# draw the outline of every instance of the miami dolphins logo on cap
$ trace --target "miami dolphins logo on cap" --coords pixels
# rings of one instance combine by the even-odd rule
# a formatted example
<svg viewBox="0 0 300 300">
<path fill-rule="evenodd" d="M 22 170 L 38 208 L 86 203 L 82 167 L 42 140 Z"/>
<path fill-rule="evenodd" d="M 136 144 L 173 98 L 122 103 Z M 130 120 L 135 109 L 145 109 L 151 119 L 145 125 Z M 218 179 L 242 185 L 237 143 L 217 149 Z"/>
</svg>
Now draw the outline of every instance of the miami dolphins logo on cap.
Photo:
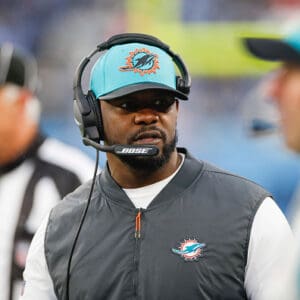
<svg viewBox="0 0 300 300">
<path fill-rule="evenodd" d="M 178 249 L 174 248 L 171 249 L 173 253 L 174 253 L 181 256 L 185 261 L 193 261 L 198 260 L 202 255 L 203 257 L 203 248 L 207 245 L 204 243 L 200 243 L 195 239 L 185 239 L 184 241 L 180 243 Z"/>
<path fill-rule="evenodd" d="M 130 71 L 134 71 L 132 72 L 138 73 L 142 76 L 146 74 L 156 73 L 156 70 L 160 68 L 159 67 L 158 55 L 150 52 L 149 50 L 145 48 L 140 48 L 142 49 L 136 49 L 133 51 L 129 52 L 129 55 L 126 59 L 126 65 L 124 66 L 119 67 L 119 70 L 123 72 Z"/>
</svg>

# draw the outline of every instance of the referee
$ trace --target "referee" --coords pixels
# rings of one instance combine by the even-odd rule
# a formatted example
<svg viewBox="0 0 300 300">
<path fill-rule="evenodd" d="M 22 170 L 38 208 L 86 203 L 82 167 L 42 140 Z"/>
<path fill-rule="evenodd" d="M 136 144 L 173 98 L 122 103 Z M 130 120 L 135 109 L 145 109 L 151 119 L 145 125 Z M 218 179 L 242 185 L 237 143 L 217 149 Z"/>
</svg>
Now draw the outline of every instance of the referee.
<svg viewBox="0 0 300 300">
<path fill-rule="evenodd" d="M 93 167 L 93 162 L 79 151 L 43 134 L 39 129 L 40 101 L 34 96 L 37 83 L 37 68 L 35 60 L 26 53 L 7 43 L 0 46 L 0 109 L 1 113 L 0 122 L 0 252 L 0 300 L 9 300 L 16 299 L 20 294 L 22 275 L 30 242 L 43 217 L 63 196 L 72 191 L 91 176 Z"/>
</svg>

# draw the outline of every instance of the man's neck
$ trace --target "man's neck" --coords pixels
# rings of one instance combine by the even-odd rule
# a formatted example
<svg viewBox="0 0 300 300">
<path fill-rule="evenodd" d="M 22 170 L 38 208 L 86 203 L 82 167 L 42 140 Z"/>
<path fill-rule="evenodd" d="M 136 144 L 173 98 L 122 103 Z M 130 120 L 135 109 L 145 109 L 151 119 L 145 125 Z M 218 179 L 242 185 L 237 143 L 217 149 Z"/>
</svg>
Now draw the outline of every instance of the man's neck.
<svg viewBox="0 0 300 300">
<path fill-rule="evenodd" d="M 182 158 L 175 150 L 171 155 L 169 161 L 161 167 L 155 171 L 141 170 L 137 170 L 131 167 L 112 154 L 107 155 L 108 164 L 111 175 L 118 184 L 123 188 L 136 188 L 146 186 L 154 183 L 164 179 L 168 177 L 177 170 L 180 164 Z"/>
</svg>

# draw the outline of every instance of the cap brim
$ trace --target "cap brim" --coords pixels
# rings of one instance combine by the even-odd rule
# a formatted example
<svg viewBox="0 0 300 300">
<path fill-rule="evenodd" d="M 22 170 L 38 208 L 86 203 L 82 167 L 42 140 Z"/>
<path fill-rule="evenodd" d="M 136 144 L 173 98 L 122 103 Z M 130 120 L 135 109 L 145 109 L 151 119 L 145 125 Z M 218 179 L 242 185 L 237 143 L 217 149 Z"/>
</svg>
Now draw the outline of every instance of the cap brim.
<svg viewBox="0 0 300 300">
<path fill-rule="evenodd" d="M 243 41 L 246 47 L 249 51 L 251 53 L 255 56 L 262 59 L 270 61 L 300 61 L 300 53 L 298 52 L 291 46 L 286 42 L 282 40 L 278 39 L 256 38 L 244 38 Z"/>
<path fill-rule="evenodd" d="M 182 100 L 188 100 L 188 96 L 185 94 L 178 91 L 177 90 L 165 85 L 156 83 L 143 83 L 139 84 L 135 84 L 123 87 L 112 92 L 106 95 L 100 96 L 99 97 L 100 100 L 111 100 L 117 98 L 137 92 L 141 91 L 150 90 L 159 90 L 166 91 L 173 95 Z"/>
</svg>

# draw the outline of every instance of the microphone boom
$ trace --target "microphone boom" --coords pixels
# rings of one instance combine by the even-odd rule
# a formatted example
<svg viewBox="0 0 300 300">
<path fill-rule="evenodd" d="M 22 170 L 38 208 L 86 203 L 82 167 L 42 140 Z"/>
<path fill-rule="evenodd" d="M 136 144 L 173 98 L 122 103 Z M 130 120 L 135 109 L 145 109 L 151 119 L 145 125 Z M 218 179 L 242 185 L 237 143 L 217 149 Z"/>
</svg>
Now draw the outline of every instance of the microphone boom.
<svg viewBox="0 0 300 300">
<path fill-rule="evenodd" d="M 113 153 L 113 154 L 121 156 L 154 156 L 158 154 L 159 150 L 158 148 L 152 145 L 114 145 L 110 146 L 106 145 L 102 145 L 93 141 L 93 140 L 87 138 L 83 138 L 83 143 L 86 145 L 91 146 L 100 151 L 105 152 Z"/>
</svg>

